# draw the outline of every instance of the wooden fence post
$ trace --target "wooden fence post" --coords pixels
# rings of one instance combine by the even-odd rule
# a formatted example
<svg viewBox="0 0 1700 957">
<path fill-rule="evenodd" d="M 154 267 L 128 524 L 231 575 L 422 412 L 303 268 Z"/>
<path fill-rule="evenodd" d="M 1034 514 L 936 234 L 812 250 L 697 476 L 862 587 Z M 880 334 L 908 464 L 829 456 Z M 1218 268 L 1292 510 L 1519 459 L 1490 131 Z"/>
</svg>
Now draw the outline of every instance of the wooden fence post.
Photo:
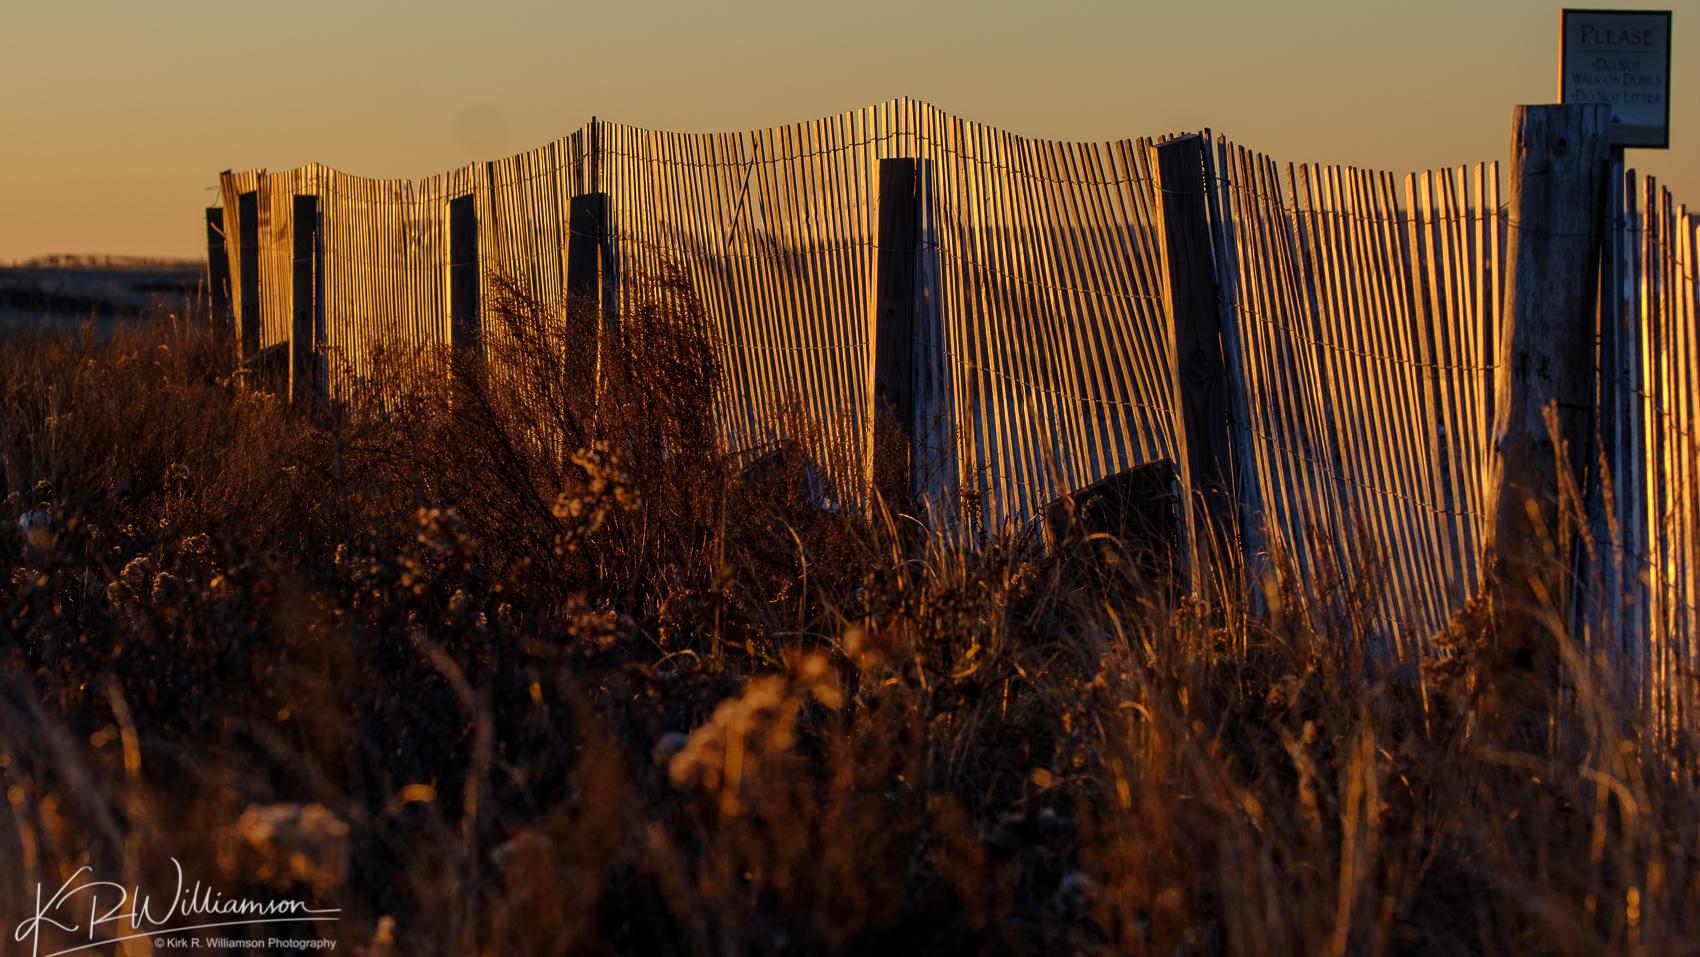
<svg viewBox="0 0 1700 957">
<path fill-rule="evenodd" d="M 224 227 L 224 210 L 218 207 L 208 207 L 206 211 L 208 266 L 207 275 L 210 319 L 215 322 L 225 319 L 231 312 L 230 267 Z"/>
<path fill-rule="evenodd" d="M 1567 547 L 1575 516 L 1560 507 L 1561 482 L 1573 476 L 1582 489 L 1593 444 L 1595 320 L 1609 158 L 1609 106 L 1592 104 L 1517 106 L 1514 113 L 1506 290 L 1495 375 L 1495 417 L 1486 488 L 1489 519 L 1483 547 L 1495 567 L 1500 612 L 1509 615 L 1507 633 L 1517 640 L 1541 627 L 1535 614 L 1546 603 L 1569 625 L 1565 576 L 1571 556 L 1546 550 Z M 1564 454 L 1554 446 L 1546 416 L 1556 408 Z"/>
<path fill-rule="evenodd" d="M 312 195 L 294 195 L 292 210 L 292 260 L 293 316 L 290 353 L 290 394 L 292 402 L 305 402 L 319 391 L 318 370 L 319 308 L 323 299 L 319 250 L 319 197 Z"/>
<path fill-rule="evenodd" d="M 251 358 L 260 348 L 262 322 L 259 265 L 259 241 L 258 192 L 250 191 L 238 195 L 239 265 L 241 292 L 239 302 L 239 311 L 241 359 Z"/>
<path fill-rule="evenodd" d="M 1205 139 L 1194 134 L 1169 140 L 1154 147 L 1159 220 L 1163 238 L 1163 295 L 1167 308 L 1171 346 L 1170 369 L 1174 390 L 1177 455 L 1184 499 L 1191 506 L 1182 509 L 1192 592 L 1201 596 L 1219 596 L 1223 587 L 1238 580 L 1238 527 L 1231 389 L 1223 332 L 1205 173 Z M 1195 513 L 1201 509 L 1204 522 L 1201 528 Z"/>
<path fill-rule="evenodd" d="M 570 295 L 597 302 L 604 316 L 617 315 L 617 302 L 613 239 L 610 220 L 612 207 L 610 195 L 603 193 L 592 193 L 574 197 L 570 200 L 567 275 L 567 290 Z"/>
<path fill-rule="evenodd" d="M 880 159 L 878 257 L 872 378 L 872 486 L 894 511 L 908 506 L 914 467 L 915 278 L 916 268 L 917 180 L 915 159 Z"/>
<path fill-rule="evenodd" d="M 569 237 L 567 245 L 566 287 L 569 296 L 594 305 L 597 310 L 596 350 L 594 394 L 599 407 L 603 389 L 604 354 L 617 334 L 618 310 L 617 281 L 611 223 L 612 204 L 609 194 L 594 192 L 574 197 L 569 201 Z"/>
<path fill-rule="evenodd" d="M 451 346 L 454 350 L 470 349 L 483 350 L 482 334 L 476 198 L 473 193 L 450 200 L 449 259 Z"/>
</svg>

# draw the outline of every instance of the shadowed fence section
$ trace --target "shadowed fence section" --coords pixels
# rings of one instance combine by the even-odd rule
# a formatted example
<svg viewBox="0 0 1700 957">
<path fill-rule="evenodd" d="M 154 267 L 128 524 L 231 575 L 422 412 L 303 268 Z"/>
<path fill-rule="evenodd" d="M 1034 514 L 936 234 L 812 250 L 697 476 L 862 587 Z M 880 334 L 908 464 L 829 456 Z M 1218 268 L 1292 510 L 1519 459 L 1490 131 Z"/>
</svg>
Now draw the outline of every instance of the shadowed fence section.
<svg viewBox="0 0 1700 957">
<path fill-rule="evenodd" d="M 1318 574 L 1317 562 L 1341 563 L 1353 528 L 1387 560 L 1388 586 L 1382 613 L 1388 622 L 1424 634 L 1436 631 L 1479 585 L 1478 553 L 1485 513 L 1480 479 L 1492 423 L 1494 325 L 1502 298 L 1505 227 L 1499 213 L 1497 165 L 1419 174 L 1399 184 L 1388 174 L 1339 167 L 1281 166 L 1262 156 L 1218 142 L 1214 155 L 1231 238 L 1231 293 L 1245 350 L 1244 380 L 1257 486 L 1275 542 L 1282 543 L 1307 578 Z"/>
<path fill-rule="evenodd" d="M 1367 551 L 1382 557 L 1387 583 L 1374 611 L 1395 645 L 1434 635 L 1481 585 L 1486 466 L 1494 419 L 1494 371 L 1506 295 L 1507 225 L 1497 164 L 1405 176 L 1338 167 L 1284 165 L 1205 133 L 1197 172 L 1176 166 L 1160 188 L 1156 157 L 1174 138 L 1082 144 L 1030 141 L 903 99 L 838 116 L 746 134 L 669 134 L 598 122 L 534 151 L 416 181 L 368 181 L 319 167 L 223 176 L 226 249 L 245 359 L 290 340 L 296 297 L 317 289 L 317 388 L 337 400 L 384 389 L 386 369 L 430 349 L 474 345 L 497 332 L 482 321 L 500 275 L 543 303 L 562 304 L 569 291 L 599 304 L 606 326 L 655 285 L 643 279 L 679 268 L 718 334 L 726 380 L 718 413 L 729 452 L 773 441 L 776 409 L 792 394 L 838 437 L 839 475 L 867 479 L 874 466 L 875 406 L 902 411 L 911 494 L 941 523 L 993 528 L 1030 519 L 1050 500 L 1142 463 L 1189 456 L 1177 413 L 1198 386 L 1175 371 L 1220 367 L 1228 394 L 1196 426 L 1222 432 L 1216 479 L 1228 484 L 1245 570 L 1262 577 L 1281 553 L 1311 580 Z M 1607 464 L 1585 476 L 1596 549 L 1578 563 L 1587 631 L 1633 655 L 1653 696 L 1686 686 L 1700 578 L 1696 547 L 1695 221 L 1662 191 L 1620 169 L 1600 341 L 1594 459 Z M 1177 354 L 1170 275 L 1201 268 L 1221 320 L 1197 345 L 1208 362 Z M 293 283 L 293 196 L 318 196 L 317 284 Z M 1172 207 L 1202 231 L 1191 245 L 1168 243 L 1161 196 L 1197 188 L 1207 201 Z"/>
<path fill-rule="evenodd" d="M 611 199 L 619 280 L 658 274 L 670 263 L 684 269 L 720 338 L 727 381 L 721 418 L 729 446 L 749 448 L 771 439 L 768 423 L 781 401 L 794 392 L 813 416 L 845 435 L 859 436 L 868 428 L 870 323 L 878 212 L 874 207 L 878 161 L 893 155 L 890 122 L 876 109 L 749 134 L 665 134 L 609 124 L 597 125 L 599 181 Z"/>
<path fill-rule="evenodd" d="M 922 227 L 923 295 L 930 295 L 928 333 L 937 338 L 922 342 L 925 371 L 949 405 L 930 445 L 939 459 L 954 454 L 959 482 L 981 497 L 987 522 L 1031 516 L 1051 498 L 1143 462 L 1177 457 L 1166 315 L 1161 302 L 1160 264 L 1147 143 L 1065 144 L 1028 140 L 915 104 L 913 151 L 921 162 L 928 217 Z M 946 448 L 949 429 L 960 439 Z"/>
<path fill-rule="evenodd" d="M 256 247 L 247 257 L 229 256 L 234 286 L 260 293 L 238 301 L 236 322 L 243 331 L 244 358 L 291 341 L 301 292 L 321 289 L 324 301 L 307 307 L 321 317 L 315 340 L 305 352 L 319 365 L 316 381 L 334 395 L 346 396 L 377 377 L 386 358 L 447 340 L 448 198 L 470 191 L 470 169 L 417 181 L 364 179 L 313 164 L 283 173 L 252 172 L 223 176 L 224 209 L 256 209 Z M 295 284 L 294 196 L 319 198 L 322 259 L 314 284 Z"/>
</svg>

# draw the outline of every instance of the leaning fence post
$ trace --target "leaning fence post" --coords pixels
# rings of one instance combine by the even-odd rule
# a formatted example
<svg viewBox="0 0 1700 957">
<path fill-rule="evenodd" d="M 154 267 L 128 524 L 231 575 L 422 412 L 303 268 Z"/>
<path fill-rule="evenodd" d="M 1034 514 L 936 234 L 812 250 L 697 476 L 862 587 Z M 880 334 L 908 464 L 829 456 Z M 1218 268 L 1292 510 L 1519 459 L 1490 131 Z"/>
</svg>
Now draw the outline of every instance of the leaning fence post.
<svg viewBox="0 0 1700 957">
<path fill-rule="evenodd" d="M 1205 176 L 1205 140 L 1190 134 L 1155 146 L 1159 222 L 1163 238 L 1163 294 L 1168 314 L 1177 456 L 1184 497 L 1193 506 L 1182 510 L 1191 587 L 1196 595 L 1217 595 L 1238 578 L 1238 532 L 1231 389 L 1223 332 Z M 1195 512 L 1202 512 L 1202 527 Z"/>
<path fill-rule="evenodd" d="M 477 209 L 475 194 L 469 194 L 449 200 L 449 234 L 450 343 L 453 350 L 482 349 L 482 332 L 480 304 Z"/>
<path fill-rule="evenodd" d="M 1234 503 L 1238 541 L 1237 556 L 1244 574 L 1239 580 L 1247 590 L 1247 608 L 1259 616 L 1268 610 L 1262 584 L 1275 570 L 1269 565 L 1263 502 L 1256 469 L 1245 339 L 1240 328 L 1239 239 L 1235 222 L 1231 146 L 1220 136 L 1212 145 L 1209 129 L 1204 130 L 1206 196 L 1214 246 L 1219 325 L 1229 406 L 1229 445 L 1236 470 L 1230 475 L 1236 492 Z"/>
<path fill-rule="evenodd" d="M 590 193 L 574 197 L 570 201 L 567 276 L 567 290 L 570 295 L 596 302 L 605 318 L 617 314 L 617 298 L 613 257 L 613 235 L 610 225 L 612 206 L 610 196 L 604 193 Z"/>
<path fill-rule="evenodd" d="M 318 389 L 317 363 L 318 325 L 317 318 L 324 291 L 320 288 L 319 235 L 319 198 L 314 195 L 295 195 L 292 208 L 292 244 L 293 319 L 290 352 L 290 394 L 292 402 L 306 402 Z"/>
<path fill-rule="evenodd" d="M 261 311 L 261 287 L 259 271 L 259 249 L 258 194 L 256 190 L 238 194 L 239 258 L 239 280 L 241 287 L 238 317 L 240 326 L 241 360 L 247 360 L 260 350 L 262 322 Z"/>
<path fill-rule="evenodd" d="M 1536 609 L 1548 603 L 1568 626 L 1567 589 L 1563 576 L 1571 556 L 1546 552 L 1566 545 L 1560 529 L 1576 527 L 1560 504 L 1562 482 L 1573 476 L 1581 489 L 1593 442 L 1594 407 L 1593 374 L 1597 288 L 1609 158 L 1609 106 L 1592 104 L 1516 106 L 1514 116 L 1506 292 L 1495 373 L 1495 416 L 1486 487 L 1489 512 L 1484 548 L 1496 571 L 1499 611 L 1510 616 L 1512 636 L 1538 628 Z M 1566 477 L 1547 420 L 1549 408 L 1557 411 Z"/>
<path fill-rule="evenodd" d="M 569 296 L 594 305 L 597 315 L 595 375 L 594 392 L 599 407 L 603 388 L 604 355 L 617 333 L 618 311 L 617 284 L 611 223 L 612 205 L 610 196 L 606 193 L 595 192 L 573 197 L 569 204 L 569 237 L 567 247 L 566 289 Z"/>
<path fill-rule="evenodd" d="M 230 268 L 224 228 L 224 210 L 219 207 L 206 208 L 208 269 L 207 277 L 209 301 L 209 319 L 216 323 L 230 316 L 231 307 Z"/>
<path fill-rule="evenodd" d="M 915 159 L 880 159 L 879 174 L 879 222 L 872 378 L 872 486 L 893 510 L 907 504 L 913 479 L 914 420 L 916 224 L 917 182 Z"/>
</svg>

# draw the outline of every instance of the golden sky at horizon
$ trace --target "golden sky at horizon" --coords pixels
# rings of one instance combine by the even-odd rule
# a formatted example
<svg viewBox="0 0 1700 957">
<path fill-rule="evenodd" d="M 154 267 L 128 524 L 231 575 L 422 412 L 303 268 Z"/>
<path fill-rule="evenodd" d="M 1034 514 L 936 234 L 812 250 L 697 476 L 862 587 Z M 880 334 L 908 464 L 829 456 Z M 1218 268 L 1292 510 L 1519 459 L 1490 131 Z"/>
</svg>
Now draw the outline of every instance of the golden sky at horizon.
<svg viewBox="0 0 1700 957">
<path fill-rule="evenodd" d="M 415 178 L 532 148 L 580 127 L 590 116 L 641 127 L 686 132 L 752 130 L 830 115 L 907 95 L 959 116 L 1039 139 L 1102 141 L 1209 127 L 1283 162 L 1326 162 L 1403 172 L 1506 158 L 1513 105 L 1556 101 L 1559 5 L 1512 0 L 1419 3 L 1228 0 L 1159 5 L 1066 0 L 1049 3 L 630 2 L 623 4 L 380 2 L 233 6 L 225 3 L 10 0 L 5 13 L 0 62 L 0 263 L 57 253 L 195 257 L 204 255 L 203 207 L 216 204 L 217 171 L 261 167 L 281 171 L 313 160 L 359 176 Z M 1671 150 L 1631 150 L 1629 164 L 1671 186 L 1680 202 L 1700 200 L 1700 0 L 1675 0 Z"/>
</svg>

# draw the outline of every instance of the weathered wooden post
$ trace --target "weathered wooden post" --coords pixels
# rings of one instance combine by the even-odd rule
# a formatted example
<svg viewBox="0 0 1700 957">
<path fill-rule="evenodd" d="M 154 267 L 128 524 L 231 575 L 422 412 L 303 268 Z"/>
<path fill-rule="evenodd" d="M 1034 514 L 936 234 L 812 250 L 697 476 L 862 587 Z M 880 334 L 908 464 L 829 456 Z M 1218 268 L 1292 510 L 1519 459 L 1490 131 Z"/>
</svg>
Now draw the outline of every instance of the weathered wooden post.
<svg viewBox="0 0 1700 957">
<path fill-rule="evenodd" d="M 451 200 L 449 206 L 449 234 L 450 344 L 453 349 L 483 349 L 480 301 L 477 210 L 475 195 L 469 194 Z"/>
<path fill-rule="evenodd" d="M 1565 528 L 1575 529 L 1575 516 L 1560 502 L 1562 480 L 1573 477 L 1582 489 L 1593 442 L 1595 321 L 1602 234 L 1607 208 L 1610 107 L 1601 104 L 1517 106 L 1514 113 L 1507 283 L 1495 375 L 1495 416 L 1486 492 L 1490 514 L 1484 546 L 1497 578 L 1496 597 L 1505 630 L 1520 639 L 1540 626 L 1539 611 L 1544 605 L 1569 624 Z M 1546 418 L 1556 411 L 1562 448 L 1556 447 Z"/>
<path fill-rule="evenodd" d="M 292 256 L 293 314 L 290 353 L 290 394 L 292 402 L 305 402 L 319 392 L 321 384 L 318 376 L 320 328 L 319 316 L 323 298 L 321 283 L 319 197 L 312 195 L 295 195 L 292 208 Z"/>
<path fill-rule="evenodd" d="M 208 287 L 210 319 L 215 322 L 223 320 L 231 314 L 230 267 L 224 227 L 224 210 L 218 207 L 208 207 L 206 211 L 208 266 L 207 281 Z"/>
<path fill-rule="evenodd" d="M 611 223 L 612 206 L 609 194 L 594 192 L 571 198 L 569 205 L 569 237 L 567 245 L 566 285 L 569 296 L 594 308 L 596 312 L 595 371 L 594 393 L 596 405 L 600 409 L 607 351 L 618 338 L 618 304 L 617 279 Z"/>
<path fill-rule="evenodd" d="M 1224 586 L 1238 580 L 1239 542 L 1229 367 L 1219 305 L 1216 266 L 1208 208 L 1204 137 L 1189 134 L 1160 143 L 1154 148 L 1159 220 L 1163 238 L 1163 296 L 1167 307 L 1171 345 L 1170 370 L 1174 385 L 1177 455 L 1184 500 L 1192 505 L 1181 510 L 1192 589 L 1199 596 L 1219 596 Z"/>
<path fill-rule="evenodd" d="M 238 314 L 241 354 L 240 358 L 244 361 L 254 356 L 260 348 L 262 322 L 259 265 L 259 239 L 258 192 L 250 191 L 238 195 L 239 254 L 238 258 L 240 293 Z"/>
<path fill-rule="evenodd" d="M 918 191 L 915 159 L 881 159 L 880 163 L 878 247 L 872 377 L 872 486 L 894 511 L 907 506 L 913 479 L 914 421 L 916 224 Z"/>
</svg>

